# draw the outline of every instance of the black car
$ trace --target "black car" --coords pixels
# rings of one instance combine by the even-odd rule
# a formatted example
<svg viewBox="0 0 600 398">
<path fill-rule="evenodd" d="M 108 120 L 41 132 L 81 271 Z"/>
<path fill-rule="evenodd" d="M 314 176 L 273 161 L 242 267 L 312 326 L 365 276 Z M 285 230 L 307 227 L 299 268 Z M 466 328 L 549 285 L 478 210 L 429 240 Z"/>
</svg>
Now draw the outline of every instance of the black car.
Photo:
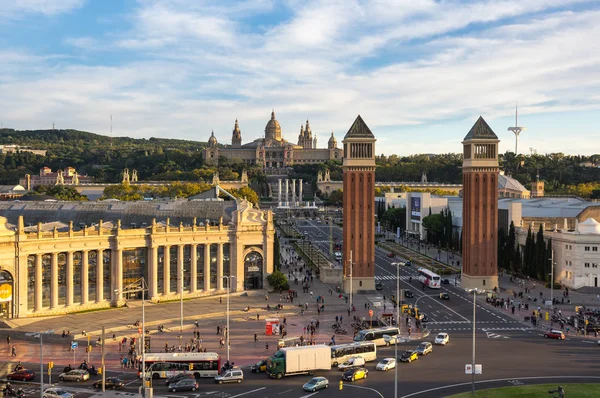
<svg viewBox="0 0 600 398">
<path fill-rule="evenodd" d="M 442 284 L 450 284 L 450 280 L 446 278 L 447 279 L 442 279 Z"/>
<path fill-rule="evenodd" d="M 193 374 L 185 373 L 180 373 L 168 378 L 167 377 L 166 384 L 168 386 L 172 383 L 179 382 L 180 380 L 187 379 L 195 379 L 194 375 Z"/>
<path fill-rule="evenodd" d="M 405 290 L 404 293 L 405 298 L 412 298 L 414 297 L 414 293 L 413 292 L 409 290 Z"/>
<path fill-rule="evenodd" d="M 262 360 L 254 364 L 252 364 L 250 368 L 251 372 L 256 373 L 263 372 L 261 371 L 266 371 L 267 360 L 265 359 L 266 360 Z"/>
<path fill-rule="evenodd" d="M 383 284 L 380 282 L 376 282 L 375 285 L 376 290 L 383 290 Z"/>
<path fill-rule="evenodd" d="M 199 388 L 198 382 L 194 379 L 183 379 L 176 382 L 171 383 L 168 388 L 171 392 L 184 391 L 195 391 Z"/>
<path fill-rule="evenodd" d="M 405 266 L 411 266 L 412 264 L 410 260 L 405 262 Z"/>
<path fill-rule="evenodd" d="M 117 377 L 108 377 L 105 381 L 105 388 L 114 390 L 122 388 L 125 384 L 124 381 Z M 96 388 L 102 388 L 102 380 L 98 380 L 93 383 L 93 387 Z"/>
</svg>

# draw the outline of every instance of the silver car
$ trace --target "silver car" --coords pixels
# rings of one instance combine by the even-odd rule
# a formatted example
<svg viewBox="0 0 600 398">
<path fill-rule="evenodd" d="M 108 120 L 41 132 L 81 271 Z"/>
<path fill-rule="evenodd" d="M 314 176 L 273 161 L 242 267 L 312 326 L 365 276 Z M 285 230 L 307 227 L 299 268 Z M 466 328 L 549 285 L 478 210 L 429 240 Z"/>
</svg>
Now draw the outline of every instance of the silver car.
<svg viewBox="0 0 600 398">
<path fill-rule="evenodd" d="M 72 398 L 75 396 L 74 395 L 60 388 L 49 388 L 45 390 L 43 394 L 43 398 Z"/>
<path fill-rule="evenodd" d="M 60 374 L 59 376 L 59 380 L 62 381 L 77 381 L 75 382 L 85 381 L 89 379 L 90 377 L 89 373 L 87 371 L 78 369 L 75 369 L 68 372 Z"/>
</svg>

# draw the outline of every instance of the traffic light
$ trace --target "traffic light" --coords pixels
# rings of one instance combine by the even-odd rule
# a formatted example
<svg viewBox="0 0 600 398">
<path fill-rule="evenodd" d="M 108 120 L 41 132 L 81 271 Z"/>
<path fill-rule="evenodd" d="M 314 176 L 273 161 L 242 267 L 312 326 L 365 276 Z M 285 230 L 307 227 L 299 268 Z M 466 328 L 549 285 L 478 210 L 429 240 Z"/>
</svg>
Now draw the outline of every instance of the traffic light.
<svg viewBox="0 0 600 398">
<path fill-rule="evenodd" d="M 343 381 L 340 380 L 339 383 L 339 389 L 340 391 L 343 390 Z"/>
<path fill-rule="evenodd" d="M 151 351 L 151 336 L 147 335 L 145 335 L 144 338 L 144 351 L 147 353 Z"/>
<path fill-rule="evenodd" d="M 48 365 L 48 369 L 52 369 L 54 366 L 54 362 L 49 362 Z"/>
<path fill-rule="evenodd" d="M 103 371 L 103 368 L 101 367 L 100 366 L 97 370 L 98 375 L 102 375 Z"/>
</svg>

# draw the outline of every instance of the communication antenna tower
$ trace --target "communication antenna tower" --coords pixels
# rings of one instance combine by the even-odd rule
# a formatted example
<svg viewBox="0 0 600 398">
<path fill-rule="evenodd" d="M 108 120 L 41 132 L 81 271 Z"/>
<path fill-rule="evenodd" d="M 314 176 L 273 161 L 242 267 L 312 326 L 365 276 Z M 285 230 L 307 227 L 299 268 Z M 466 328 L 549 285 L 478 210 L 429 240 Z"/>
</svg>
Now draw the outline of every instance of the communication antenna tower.
<svg viewBox="0 0 600 398">
<path fill-rule="evenodd" d="M 513 132 L 515 136 L 515 157 L 518 153 L 518 139 L 519 135 L 521 132 L 526 130 L 526 128 L 524 127 L 519 127 L 518 124 L 518 102 L 515 109 L 515 126 L 513 127 L 509 127 L 508 130 Z"/>
</svg>

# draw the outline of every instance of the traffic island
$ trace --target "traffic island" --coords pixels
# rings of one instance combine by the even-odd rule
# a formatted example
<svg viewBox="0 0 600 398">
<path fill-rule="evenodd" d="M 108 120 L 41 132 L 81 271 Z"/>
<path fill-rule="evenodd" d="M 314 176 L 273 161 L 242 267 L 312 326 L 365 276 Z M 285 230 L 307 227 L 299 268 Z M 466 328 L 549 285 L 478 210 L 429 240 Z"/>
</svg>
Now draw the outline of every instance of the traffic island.
<svg viewBox="0 0 600 398">
<path fill-rule="evenodd" d="M 474 397 L 471 392 L 467 392 L 450 396 L 447 398 L 466 398 L 470 397 L 491 398 L 509 398 L 516 397 L 521 398 L 560 397 L 557 384 L 539 384 L 541 385 L 518 386 L 493 389 L 485 389 L 476 391 Z M 600 384 L 574 384 L 560 384 L 564 389 L 564 397 L 591 398 L 600 397 Z M 552 393 L 549 391 L 555 391 Z"/>
</svg>

